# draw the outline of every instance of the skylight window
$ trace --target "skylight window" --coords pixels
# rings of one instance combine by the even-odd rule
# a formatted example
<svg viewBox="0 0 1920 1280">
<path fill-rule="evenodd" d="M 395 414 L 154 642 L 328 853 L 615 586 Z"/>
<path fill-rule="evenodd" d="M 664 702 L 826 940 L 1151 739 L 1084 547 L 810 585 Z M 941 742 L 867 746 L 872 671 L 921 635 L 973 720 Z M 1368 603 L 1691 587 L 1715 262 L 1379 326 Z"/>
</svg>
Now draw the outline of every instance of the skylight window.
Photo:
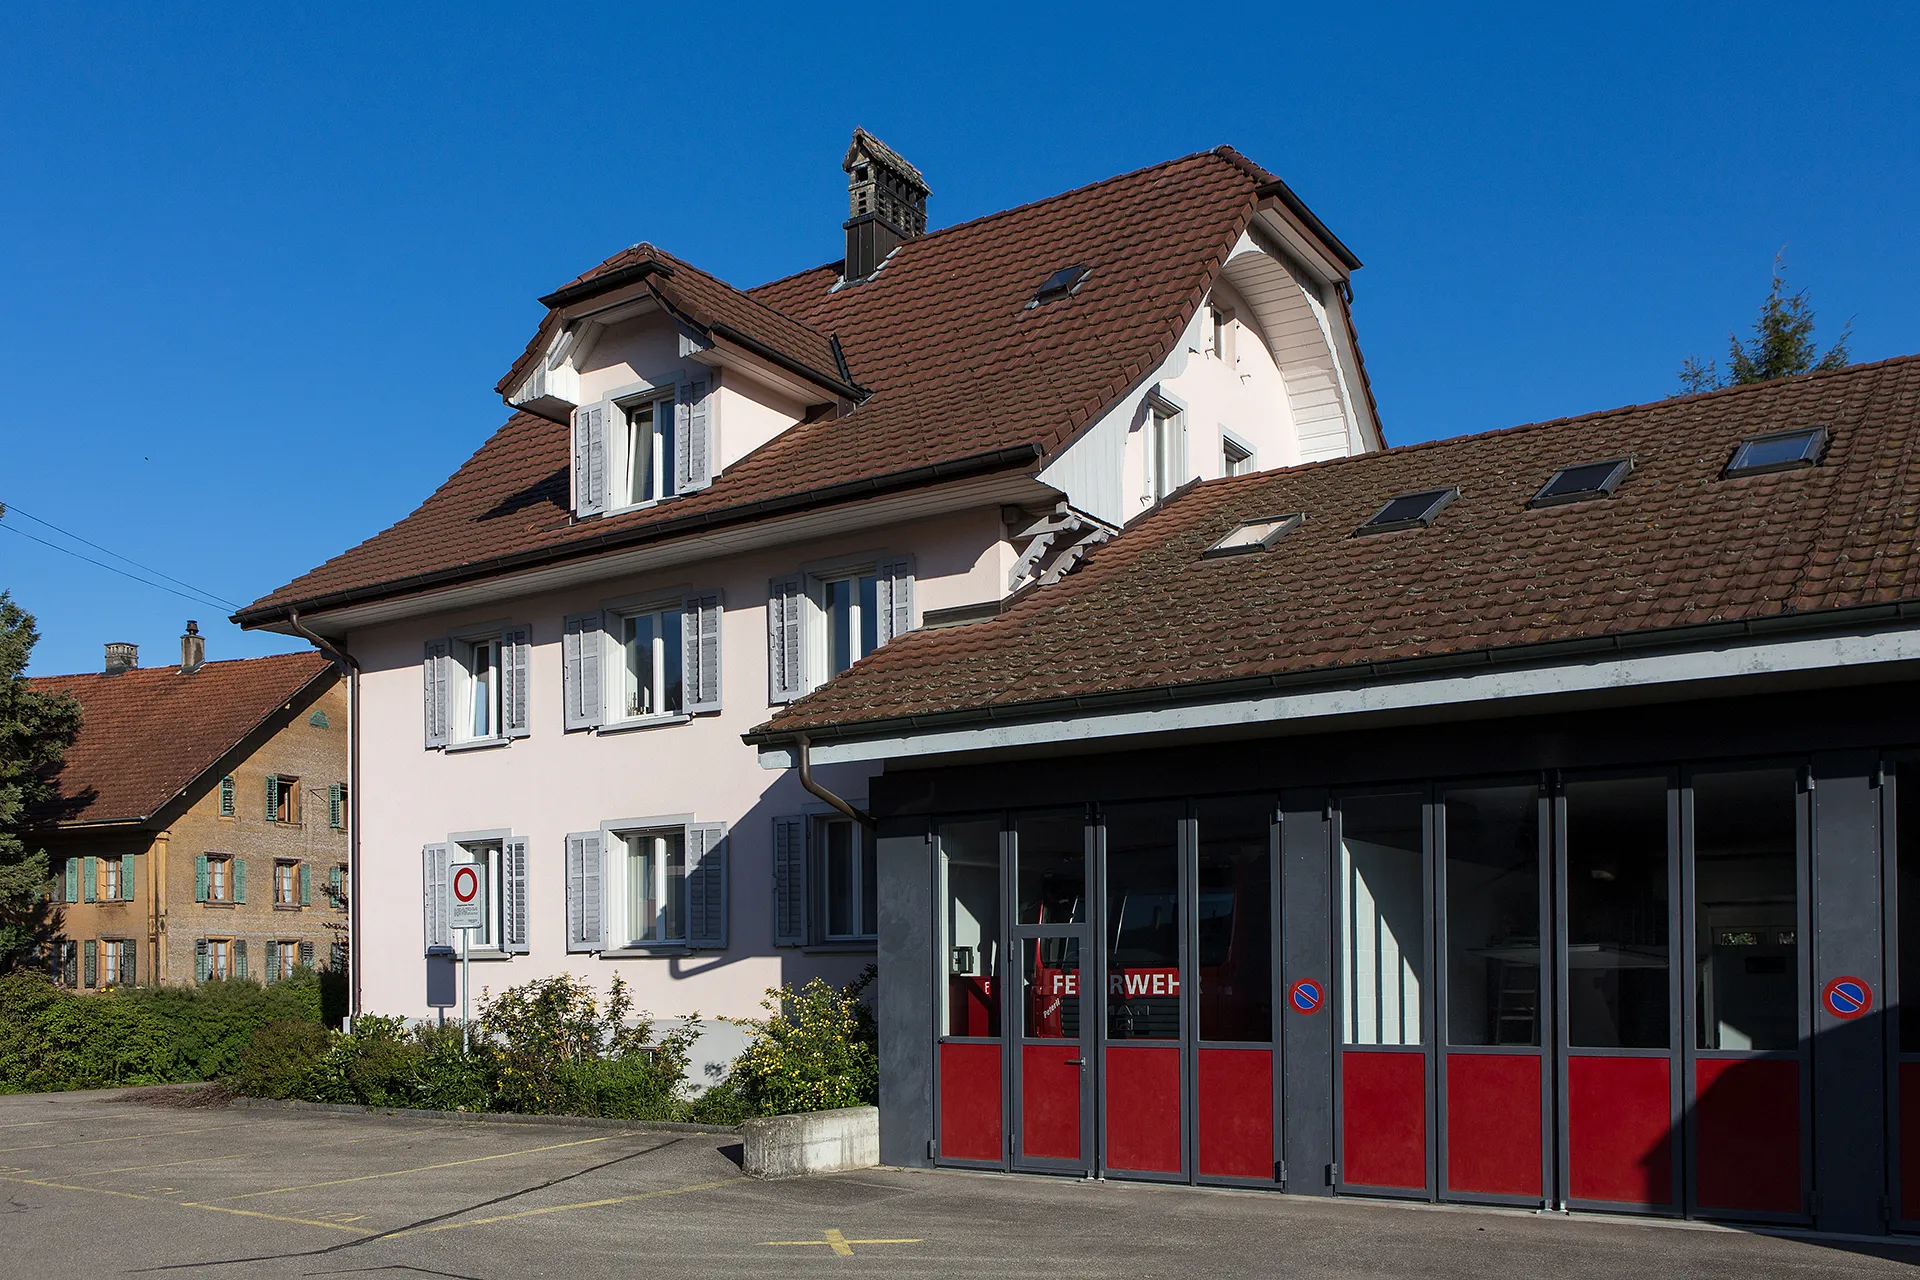
<svg viewBox="0 0 1920 1280">
<path fill-rule="evenodd" d="M 1823 425 L 1805 429 L 1771 433 L 1746 438 L 1739 443 L 1722 476 L 1749 475 L 1817 465 L 1828 441 L 1827 431 Z"/>
<path fill-rule="evenodd" d="M 1269 549 L 1283 537 L 1301 524 L 1304 519 L 1304 513 L 1289 513 L 1281 515 L 1244 522 L 1207 548 L 1202 554 L 1207 557 L 1222 557 Z"/>
<path fill-rule="evenodd" d="M 1367 535 L 1401 529 L 1428 526 L 1442 509 L 1459 496 L 1459 489 L 1455 487 L 1404 494 L 1391 499 L 1355 531 L 1356 536 Z"/>
<path fill-rule="evenodd" d="M 1573 465 L 1559 469 L 1529 503 L 1530 507 L 1543 507 L 1609 497 L 1633 470 L 1631 458 L 1620 458 L 1601 462 Z"/>
<path fill-rule="evenodd" d="M 1069 296 L 1074 293 L 1091 269 L 1084 265 L 1073 265 L 1057 269 L 1043 282 L 1028 305 L 1032 307 Z"/>
</svg>

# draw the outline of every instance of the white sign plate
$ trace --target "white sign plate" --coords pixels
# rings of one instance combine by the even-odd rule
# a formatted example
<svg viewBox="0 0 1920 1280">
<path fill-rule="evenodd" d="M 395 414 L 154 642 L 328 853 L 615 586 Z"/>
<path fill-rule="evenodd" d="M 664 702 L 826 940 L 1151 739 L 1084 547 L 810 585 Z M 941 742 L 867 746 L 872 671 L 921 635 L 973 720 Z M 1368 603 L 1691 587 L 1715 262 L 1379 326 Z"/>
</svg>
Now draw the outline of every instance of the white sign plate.
<svg viewBox="0 0 1920 1280">
<path fill-rule="evenodd" d="M 449 865 L 448 895 L 449 929 L 454 930 L 483 930 L 486 910 L 486 864 L 475 862 L 460 862 Z"/>
</svg>

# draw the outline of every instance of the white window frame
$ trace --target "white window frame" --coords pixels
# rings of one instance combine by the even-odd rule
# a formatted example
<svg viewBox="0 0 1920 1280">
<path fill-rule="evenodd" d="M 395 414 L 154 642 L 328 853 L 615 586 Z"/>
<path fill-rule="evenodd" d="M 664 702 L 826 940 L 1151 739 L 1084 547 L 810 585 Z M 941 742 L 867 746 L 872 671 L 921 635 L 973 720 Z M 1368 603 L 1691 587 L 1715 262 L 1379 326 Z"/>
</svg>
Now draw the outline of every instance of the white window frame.
<svg viewBox="0 0 1920 1280">
<path fill-rule="evenodd" d="M 614 703 L 605 723 L 615 726 L 637 723 L 679 722 L 691 718 L 684 710 L 687 700 L 684 664 L 685 609 L 679 597 L 658 606 L 609 611 L 613 649 L 617 657 L 618 681 L 604 681 Z M 633 708 L 630 688 L 633 642 L 627 637 L 627 629 L 640 619 L 653 619 L 647 674 L 648 691 L 655 709 L 643 712 Z M 677 669 L 679 689 L 677 705 L 667 706 L 669 687 L 668 672 Z M 676 619 L 674 643 L 668 644 L 665 623 L 669 615 Z"/>
<path fill-rule="evenodd" d="M 1209 331 L 1207 354 L 1231 367 L 1237 364 L 1235 322 L 1237 317 L 1233 308 L 1218 302 L 1211 302 L 1209 306 Z"/>
<path fill-rule="evenodd" d="M 617 437 L 611 430 L 609 444 L 614 455 L 612 473 L 621 479 L 616 501 L 611 494 L 608 511 L 623 511 L 649 506 L 678 495 L 674 440 L 677 429 L 677 386 L 671 383 L 664 386 L 648 385 L 634 391 L 616 393 L 607 399 L 618 421 Z M 633 418 L 640 409 L 652 408 L 653 423 L 648 439 L 648 459 L 651 465 L 652 491 L 637 497 L 633 496 L 634 432 Z"/>
<path fill-rule="evenodd" d="M 469 954 L 474 958 L 506 958 L 511 954 L 505 950 L 504 933 L 502 868 L 504 843 L 512 832 L 504 830 L 455 833 L 448 836 L 449 864 L 470 861 L 484 862 L 485 868 L 487 908 L 484 929 L 468 938 Z M 454 944 L 457 952 L 460 943 L 456 940 Z"/>
<path fill-rule="evenodd" d="M 689 910 L 687 876 L 692 843 L 689 830 L 696 821 L 691 813 L 607 821 L 601 824 L 603 881 L 601 891 L 603 955 L 688 951 Z M 662 937 L 636 937 L 631 917 L 631 852 L 627 839 L 634 836 L 659 838 L 677 833 L 681 851 L 681 904 L 679 936 L 671 938 L 664 936 L 664 924 L 659 921 L 672 890 L 666 871 L 667 857 L 657 856 L 653 867 L 655 900 L 660 904 L 656 916 Z"/>
<path fill-rule="evenodd" d="M 815 878 L 817 886 L 818 941 L 828 946 L 877 942 L 877 875 L 874 902 L 867 902 L 867 867 L 874 862 L 876 850 L 870 835 L 861 824 L 836 813 L 808 814 Z M 850 876 L 847 885 L 847 917 L 852 926 L 851 931 L 836 932 L 832 926 L 836 893 L 832 867 L 831 836 L 835 830 L 846 830 L 851 838 Z M 874 927 L 868 930 L 869 914 Z"/>
<path fill-rule="evenodd" d="M 120 980 L 122 948 L 126 944 L 120 939 L 102 939 L 100 944 L 97 979 L 99 988 L 107 988 L 118 984 Z"/>
<path fill-rule="evenodd" d="M 834 624 L 831 597 L 836 586 L 848 583 L 849 666 L 880 648 L 878 561 L 843 569 L 807 574 L 809 646 L 814 659 L 809 681 L 816 688 L 838 673 L 833 664 Z M 865 586 L 871 584 L 873 617 L 866 617 Z M 864 648 L 864 632 L 870 624 L 874 634 L 873 648 Z"/>
<path fill-rule="evenodd" d="M 446 749 L 456 750 L 503 745 L 510 741 L 504 720 L 505 715 L 506 665 L 509 660 L 507 638 L 516 625 L 506 619 L 457 629 L 448 635 L 448 733 Z M 474 702 L 476 681 L 473 665 L 476 646 L 489 645 L 493 656 L 492 679 L 489 695 L 489 733 L 482 735 L 473 733 Z"/>
<path fill-rule="evenodd" d="M 1190 473 L 1174 480 L 1173 472 L 1191 472 L 1186 455 L 1187 413 L 1185 404 L 1157 390 L 1147 396 L 1142 427 L 1143 445 L 1143 503 L 1150 506 L 1160 502 L 1191 478 Z"/>
<path fill-rule="evenodd" d="M 701 595 L 691 585 L 681 584 L 674 587 L 599 601 L 600 627 L 597 633 L 590 629 L 582 641 L 597 646 L 601 705 L 598 725 L 593 726 L 593 732 L 603 734 L 686 723 L 694 717 L 684 709 L 691 696 L 684 660 L 685 629 L 687 625 L 687 601 Z M 624 630 L 628 619 L 644 615 L 676 613 L 680 616 L 682 643 L 680 709 L 636 716 L 626 715 L 626 649 Z M 656 663 L 656 672 L 665 669 L 664 653 Z M 656 637 L 657 649 L 663 643 Z"/>
<path fill-rule="evenodd" d="M 1221 477 L 1229 477 L 1249 474 L 1257 470 L 1257 451 L 1251 442 L 1222 426 L 1221 431 Z M 1237 451 L 1239 458 L 1233 456 Z"/>
</svg>

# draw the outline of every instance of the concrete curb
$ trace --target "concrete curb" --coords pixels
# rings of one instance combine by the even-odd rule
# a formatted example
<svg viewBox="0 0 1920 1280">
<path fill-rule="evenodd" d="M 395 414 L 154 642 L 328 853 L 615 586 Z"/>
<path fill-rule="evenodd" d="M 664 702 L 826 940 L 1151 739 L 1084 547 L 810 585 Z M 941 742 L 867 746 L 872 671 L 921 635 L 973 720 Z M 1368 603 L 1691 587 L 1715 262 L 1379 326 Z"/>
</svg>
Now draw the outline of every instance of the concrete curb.
<svg viewBox="0 0 1920 1280">
<path fill-rule="evenodd" d="M 355 1104 L 331 1104 L 294 1100 L 281 1100 L 234 1097 L 229 1105 L 236 1108 L 314 1111 L 333 1113 L 390 1116 L 403 1118 L 453 1120 L 481 1123 L 550 1125 L 554 1126 L 715 1135 L 738 1134 L 742 1130 L 735 1126 L 706 1125 L 678 1122 L 627 1120 L 593 1117 L 504 1113 L 483 1113 L 383 1107 Z"/>
<path fill-rule="evenodd" d="M 801 1114 L 751 1119 L 740 1127 L 743 1140 L 743 1169 L 755 1178 L 782 1178 L 869 1168 L 879 1165 L 879 1132 L 877 1107 L 860 1106 Z"/>
</svg>

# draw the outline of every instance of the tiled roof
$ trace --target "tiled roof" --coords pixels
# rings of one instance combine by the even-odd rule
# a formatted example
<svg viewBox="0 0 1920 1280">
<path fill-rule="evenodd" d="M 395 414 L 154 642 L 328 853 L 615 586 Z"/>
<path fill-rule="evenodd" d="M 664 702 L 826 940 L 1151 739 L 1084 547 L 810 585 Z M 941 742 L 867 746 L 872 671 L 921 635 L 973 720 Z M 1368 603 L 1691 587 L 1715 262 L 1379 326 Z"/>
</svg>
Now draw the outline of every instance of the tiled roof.
<svg viewBox="0 0 1920 1280">
<path fill-rule="evenodd" d="M 991 621 L 907 634 L 775 717 L 754 738 L 987 710 L 1016 716 L 1024 705 L 1168 690 L 1202 697 L 1217 682 L 1314 673 L 1357 678 L 1366 665 L 1719 623 L 1747 623 L 1864 605 L 1920 600 L 1920 355 L 1837 371 L 1195 485 L 1091 555 L 1077 574 L 1018 599 Z M 1818 467 L 1723 479 L 1720 473 L 1744 435 L 1825 424 L 1832 440 Z M 1636 467 L 1612 498 L 1536 509 L 1527 505 L 1558 467 L 1631 455 Z M 1395 494 L 1459 486 L 1460 495 L 1427 527 L 1355 538 L 1355 529 Z M 1300 511 L 1307 520 L 1267 551 L 1207 559 L 1201 553 L 1241 521 Z"/>
<path fill-rule="evenodd" d="M 66 752 L 57 779 L 62 798 L 70 803 L 61 814 L 61 824 L 138 821 L 152 817 L 264 722 L 332 668 L 328 659 L 317 653 L 305 652 L 259 658 L 211 662 L 184 676 L 178 667 L 137 669 L 114 675 L 95 673 L 30 678 L 29 684 L 39 691 L 71 693 L 81 704 L 82 722 L 77 740 Z"/>
<path fill-rule="evenodd" d="M 1255 210 L 1257 189 L 1272 176 L 1226 147 L 1165 163 L 907 241 L 864 283 L 835 289 L 840 264 L 823 266 L 749 291 L 752 302 L 802 332 L 838 336 L 855 383 L 872 393 L 849 414 L 802 423 L 733 465 L 709 487 L 648 509 L 574 522 L 568 510 L 568 428 L 517 413 L 415 512 L 387 530 L 256 602 L 235 616 L 245 624 L 273 621 L 291 604 L 306 610 L 499 571 L 512 557 L 586 555 L 622 537 L 640 538 L 748 513 L 769 502 L 827 500 L 838 487 L 980 459 L 1021 457 L 1026 465 L 1062 446 L 1167 355 Z M 1093 268 L 1075 296 L 1030 310 L 1025 306 L 1047 274 L 1073 262 Z M 669 286 L 685 289 L 699 275 L 676 260 Z"/>
</svg>

